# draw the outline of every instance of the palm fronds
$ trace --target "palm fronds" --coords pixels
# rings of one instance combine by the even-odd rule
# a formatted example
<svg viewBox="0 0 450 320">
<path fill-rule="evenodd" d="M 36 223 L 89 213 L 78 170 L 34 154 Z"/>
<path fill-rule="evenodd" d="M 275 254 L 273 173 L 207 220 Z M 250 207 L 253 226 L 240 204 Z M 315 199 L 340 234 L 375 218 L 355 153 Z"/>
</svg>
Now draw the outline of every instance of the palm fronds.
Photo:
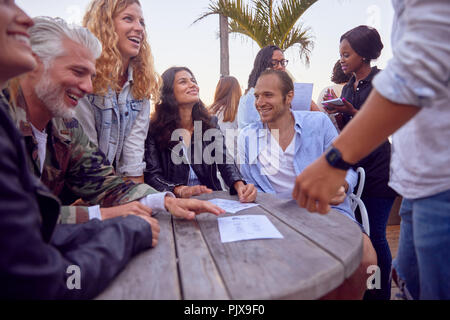
<svg viewBox="0 0 450 320">
<path fill-rule="evenodd" d="M 297 23 L 301 16 L 313 4 L 318 0 L 253 0 L 249 3 L 239 0 L 211 0 L 207 11 L 194 21 L 195 23 L 211 15 L 220 14 L 229 18 L 229 32 L 248 37 L 255 41 L 261 48 L 268 45 L 276 45 L 285 50 L 291 47 L 298 46 L 300 58 L 307 64 L 309 64 L 310 55 L 313 48 L 313 39 L 310 28 L 306 28 L 302 25 Z"/>
</svg>

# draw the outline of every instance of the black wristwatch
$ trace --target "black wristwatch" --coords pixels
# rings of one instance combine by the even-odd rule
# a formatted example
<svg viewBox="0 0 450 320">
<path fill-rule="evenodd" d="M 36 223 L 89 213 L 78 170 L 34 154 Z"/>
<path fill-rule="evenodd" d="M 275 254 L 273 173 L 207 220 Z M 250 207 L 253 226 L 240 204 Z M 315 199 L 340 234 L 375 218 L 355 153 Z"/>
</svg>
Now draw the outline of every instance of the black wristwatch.
<svg viewBox="0 0 450 320">
<path fill-rule="evenodd" d="M 327 161 L 332 167 L 343 170 L 348 170 L 354 166 L 354 165 L 348 163 L 342 159 L 342 155 L 340 151 L 336 148 L 334 146 L 330 146 L 325 155 Z"/>
</svg>

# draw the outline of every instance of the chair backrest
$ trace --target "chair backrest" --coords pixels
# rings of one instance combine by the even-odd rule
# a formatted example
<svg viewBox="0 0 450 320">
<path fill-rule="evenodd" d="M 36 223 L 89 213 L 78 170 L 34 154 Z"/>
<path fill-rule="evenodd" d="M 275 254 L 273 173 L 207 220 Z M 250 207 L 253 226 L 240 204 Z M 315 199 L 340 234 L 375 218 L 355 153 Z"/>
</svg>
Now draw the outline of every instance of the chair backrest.
<svg viewBox="0 0 450 320">
<path fill-rule="evenodd" d="M 349 195 L 350 203 L 351 208 L 354 213 L 357 207 L 359 207 L 363 227 L 368 236 L 370 236 L 370 229 L 368 215 L 367 210 L 362 200 L 361 201 L 361 196 L 364 188 L 365 180 L 365 171 L 362 167 L 358 167 L 357 170 L 358 175 L 359 173 L 359 183 L 355 193 L 353 193 Z"/>
</svg>

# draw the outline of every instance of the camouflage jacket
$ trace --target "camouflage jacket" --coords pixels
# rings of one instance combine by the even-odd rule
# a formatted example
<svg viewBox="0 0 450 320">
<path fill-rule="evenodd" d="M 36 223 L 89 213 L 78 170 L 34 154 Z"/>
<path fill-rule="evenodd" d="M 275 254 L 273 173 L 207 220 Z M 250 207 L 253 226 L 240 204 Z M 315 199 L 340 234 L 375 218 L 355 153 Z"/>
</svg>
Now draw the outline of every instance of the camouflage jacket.
<svg viewBox="0 0 450 320">
<path fill-rule="evenodd" d="M 129 181 L 125 182 L 122 178 L 116 176 L 113 168 L 107 161 L 105 156 L 89 139 L 84 133 L 80 124 L 74 119 L 67 119 L 55 118 L 50 121 L 46 129 L 48 137 L 46 155 L 43 169 L 41 174 L 37 142 L 33 135 L 32 129 L 26 111 L 27 106 L 23 95 L 19 92 L 16 102 L 15 115 L 16 124 L 23 135 L 30 160 L 30 166 L 32 170 L 41 180 L 56 196 L 60 197 L 63 191 L 68 191 L 77 198 L 81 198 L 87 206 L 64 206 L 61 211 L 59 223 L 70 224 L 83 223 L 89 220 L 88 206 L 97 205 L 104 207 L 110 207 L 128 203 L 142 198 L 157 191 L 145 184 L 135 184 Z"/>
</svg>

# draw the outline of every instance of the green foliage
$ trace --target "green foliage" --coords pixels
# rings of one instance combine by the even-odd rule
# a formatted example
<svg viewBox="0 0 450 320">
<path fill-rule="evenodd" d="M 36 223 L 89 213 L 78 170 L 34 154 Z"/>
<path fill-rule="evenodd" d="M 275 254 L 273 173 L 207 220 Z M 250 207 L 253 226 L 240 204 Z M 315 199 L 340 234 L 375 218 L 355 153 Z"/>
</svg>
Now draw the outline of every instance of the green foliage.
<svg viewBox="0 0 450 320">
<path fill-rule="evenodd" d="M 241 35 L 245 38 L 248 37 L 255 41 L 260 48 L 270 45 L 276 45 L 282 49 L 285 50 L 291 47 L 298 47 L 300 58 L 307 64 L 309 64 L 310 54 L 313 48 L 313 38 L 310 32 L 310 28 L 306 28 L 302 25 L 297 23 L 302 14 L 312 5 L 318 0 L 251 0 L 249 4 L 241 0 L 211 0 L 207 11 L 194 21 L 195 23 L 211 15 L 220 14 L 229 18 L 229 32 Z"/>
</svg>

